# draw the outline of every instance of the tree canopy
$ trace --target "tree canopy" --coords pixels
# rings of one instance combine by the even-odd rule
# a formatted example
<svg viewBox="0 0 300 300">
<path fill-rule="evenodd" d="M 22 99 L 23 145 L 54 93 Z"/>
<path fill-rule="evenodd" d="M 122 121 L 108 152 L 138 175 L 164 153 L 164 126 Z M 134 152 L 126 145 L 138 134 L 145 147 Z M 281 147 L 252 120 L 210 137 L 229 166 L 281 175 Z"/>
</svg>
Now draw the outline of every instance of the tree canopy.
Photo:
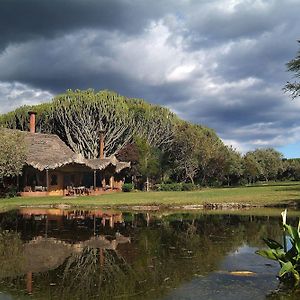
<svg viewBox="0 0 300 300">
<path fill-rule="evenodd" d="M 293 99 L 300 96 L 300 84 L 299 80 L 300 76 L 300 50 L 299 50 L 295 58 L 290 61 L 287 64 L 287 70 L 294 73 L 294 77 L 299 81 L 291 82 L 287 82 L 287 83 L 284 88 L 285 91 L 290 93 Z M 300 44 L 300 41 L 298 41 L 299 42 Z"/>
<path fill-rule="evenodd" d="M 105 145 L 104 152 L 106 156 L 115 155 L 123 147 L 130 142 L 135 135 L 145 138 L 151 147 L 158 147 L 166 149 L 170 146 L 172 139 L 174 125 L 178 119 L 175 115 L 166 108 L 156 105 L 149 104 L 143 100 L 127 98 L 116 93 L 105 90 L 97 92 L 91 89 L 87 90 L 68 90 L 67 92 L 55 97 L 52 102 L 33 106 L 23 106 L 10 113 L 0 116 L 0 125 L 8 128 L 24 130 L 28 130 L 28 111 L 32 110 L 37 112 L 37 131 L 47 133 L 55 133 L 77 153 L 81 154 L 87 158 L 96 158 L 99 154 L 99 138 L 101 129 L 105 131 Z"/>
<path fill-rule="evenodd" d="M 0 129 L 0 183 L 4 177 L 12 177 L 20 174 L 24 164 L 26 156 L 26 148 L 24 142 L 23 136 L 21 132 L 11 131 L 3 129 Z"/>
<path fill-rule="evenodd" d="M 226 146 L 213 130 L 198 124 L 193 124 L 180 119 L 168 109 L 158 105 L 153 105 L 141 99 L 128 98 L 111 91 L 98 91 L 90 90 L 70 90 L 55 97 L 51 102 L 33 106 L 23 106 L 9 113 L 0 116 L 0 126 L 28 131 L 29 118 L 28 111 L 37 111 L 36 128 L 37 132 L 57 134 L 71 149 L 87 158 L 95 158 L 99 156 L 99 146 L 100 131 L 105 130 L 105 156 L 115 155 L 122 161 L 130 161 L 132 167 L 128 174 L 128 181 L 134 180 L 136 185 L 141 187 L 146 183 L 165 183 L 184 182 L 188 184 L 211 185 L 233 185 L 245 182 L 251 183 L 260 180 L 294 179 L 299 178 L 300 161 L 283 161 L 282 154 L 272 149 L 258 149 L 248 152 L 243 156 L 231 147 Z M 6 133 L 1 136 L 2 170 L 0 176 L 11 176 L 19 174 L 23 159 L 22 137 L 15 133 L 8 138 Z"/>
</svg>

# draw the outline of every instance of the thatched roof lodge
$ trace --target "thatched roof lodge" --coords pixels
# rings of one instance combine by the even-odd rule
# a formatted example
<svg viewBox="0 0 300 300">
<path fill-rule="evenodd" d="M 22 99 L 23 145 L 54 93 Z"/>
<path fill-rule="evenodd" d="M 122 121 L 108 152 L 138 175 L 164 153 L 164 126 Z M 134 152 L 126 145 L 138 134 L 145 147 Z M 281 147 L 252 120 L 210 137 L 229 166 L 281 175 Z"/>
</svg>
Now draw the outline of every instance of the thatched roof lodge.
<svg viewBox="0 0 300 300">
<path fill-rule="evenodd" d="M 111 191 L 121 190 L 124 179 L 124 170 L 130 167 L 130 163 L 124 162 L 119 162 L 114 156 L 105 158 L 103 154 L 104 143 L 103 136 L 100 139 L 100 158 L 94 159 L 86 159 L 81 155 L 76 153 L 72 150 L 55 134 L 35 133 L 35 113 L 30 113 L 30 132 L 22 132 L 27 149 L 27 155 L 25 164 L 22 175 L 18 179 L 18 185 L 21 196 L 34 195 L 40 196 L 45 195 L 66 195 L 89 194 L 96 194 Z"/>
</svg>

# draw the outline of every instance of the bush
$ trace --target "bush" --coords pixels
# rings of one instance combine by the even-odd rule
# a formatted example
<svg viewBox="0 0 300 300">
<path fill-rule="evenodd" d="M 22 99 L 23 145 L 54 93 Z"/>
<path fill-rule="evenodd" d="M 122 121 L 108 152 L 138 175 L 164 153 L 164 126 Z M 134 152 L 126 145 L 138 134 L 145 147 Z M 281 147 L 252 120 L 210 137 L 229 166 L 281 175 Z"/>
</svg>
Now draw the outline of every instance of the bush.
<svg viewBox="0 0 300 300">
<path fill-rule="evenodd" d="M 160 184 L 156 185 L 157 190 L 162 191 L 189 191 L 196 190 L 198 186 L 192 183 L 172 183 L 168 184 L 164 183 L 165 184 Z"/>
<path fill-rule="evenodd" d="M 133 189 L 133 184 L 131 183 L 125 183 L 124 185 L 123 183 L 122 190 L 124 192 L 131 192 Z"/>
<path fill-rule="evenodd" d="M 197 189 L 197 186 L 195 184 L 191 183 L 183 183 L 182 186 L 182 191 L 193 191 Z"/>
<path fill-rule="evenodd" d="M 17 192 L 17 188 L 13 186 L 9 187 L 5 187 L 1 186 L 3 187 L 0 186 L 0 198 L 9 198 L 16 197 L 18 193 Z"/>
<path fill-rule="evenodd" d="M 172 183 L 168 184 L 160 184 L 156 185 L 158 191 L 180 191 L 182 190 L 182 186 L 181 183 Z"/>
</svg>

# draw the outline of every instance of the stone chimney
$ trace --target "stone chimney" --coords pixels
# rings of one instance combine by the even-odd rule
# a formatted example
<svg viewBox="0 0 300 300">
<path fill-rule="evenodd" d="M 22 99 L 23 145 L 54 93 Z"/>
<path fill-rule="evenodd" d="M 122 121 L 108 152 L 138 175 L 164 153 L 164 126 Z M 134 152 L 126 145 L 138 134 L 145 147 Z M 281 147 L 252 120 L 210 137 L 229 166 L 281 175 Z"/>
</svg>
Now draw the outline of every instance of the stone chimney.
<svg viewBox="0 0 300 300">
<path fill-rule="evenodd" d="M 30 120 L 29 126 L 30 124 L 30 133 L 35 133 L 36 121 L 36 115 L 37 113 L 33 111 L 30 111 L 28 112 Z"/>
<path fill-rule="evenodd" d="M 104 157 L 104 135 L 105 131 L 104 130 L 100 130 L 100 134 L 99 139 L 100 146 L 99 150 L 100 148 L 99 155 L 100 159 L 103 159 Z"/>
</svg>

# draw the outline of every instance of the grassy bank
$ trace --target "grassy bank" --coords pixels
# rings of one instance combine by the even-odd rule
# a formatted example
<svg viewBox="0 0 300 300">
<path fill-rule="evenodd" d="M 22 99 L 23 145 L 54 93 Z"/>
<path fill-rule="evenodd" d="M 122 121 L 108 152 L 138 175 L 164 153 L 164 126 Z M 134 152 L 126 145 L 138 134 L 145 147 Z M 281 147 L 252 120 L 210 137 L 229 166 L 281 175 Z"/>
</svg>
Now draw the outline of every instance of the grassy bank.
<svg viewBox="0 0 300 300">
<path fill-rule="evenodd" d="M 188 205 L 198 205 L 212 203 L 226 204 L 231 203 L 264 206 L 300 204 L 300 182 L 293 182 L 291 183 L 281 183 L 257 186 L 229 188 L 205 188 L 199 191 L 185 192 L 142 192 L 118 193 L 96 196 L 85 196 L 74 198 L 51 197 L 31 198 L 21 198 L 21 197 L 6 199 L 0 199 L 0 210 L 4 210 L 12 208 L 16 208 L 22 206 L 29 206 L 52 205 L 65 204 L 75 206 L 95 207 L 96 206 L 114 207 L 138 205 L 161 205 L 165 206 Z"/>
</svg>

